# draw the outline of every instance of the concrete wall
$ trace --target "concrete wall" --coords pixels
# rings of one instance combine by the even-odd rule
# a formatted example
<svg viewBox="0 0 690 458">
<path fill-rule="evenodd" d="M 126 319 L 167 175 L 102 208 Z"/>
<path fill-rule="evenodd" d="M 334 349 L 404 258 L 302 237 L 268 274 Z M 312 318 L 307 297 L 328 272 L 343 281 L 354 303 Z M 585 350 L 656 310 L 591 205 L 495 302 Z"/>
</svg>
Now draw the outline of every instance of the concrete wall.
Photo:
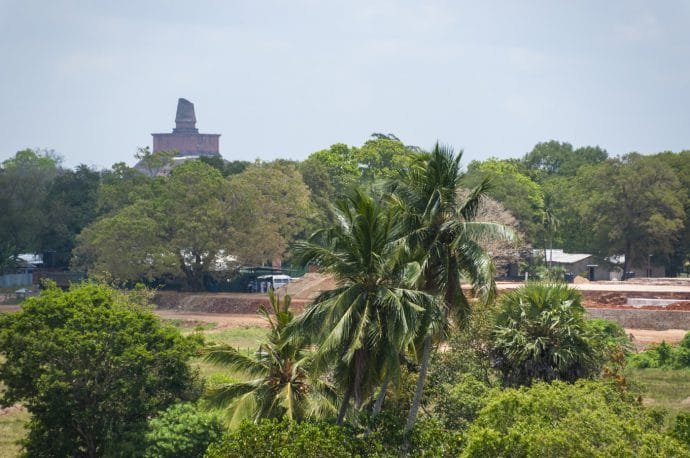
<svg viewBox="0 0 690 458">
<path fill-rule="evenodd" d="M 690 330 L 690 312 L 684 311 L 647 310 L 614 309 L 602 308 L 588 308 L 587 311 L 590 316 L 597 318 L 604 318 L 616 322 L 626 328 L 657 330 L 677 329 Z"/>
<path fill-rule="evenodd" d="M 23 274 L 8 274 L 0 276 L 0 287 L 6 287 L 26 285 L 31 285 L 33 282 L 33 275 L 30 273 Z"/>
</svg>

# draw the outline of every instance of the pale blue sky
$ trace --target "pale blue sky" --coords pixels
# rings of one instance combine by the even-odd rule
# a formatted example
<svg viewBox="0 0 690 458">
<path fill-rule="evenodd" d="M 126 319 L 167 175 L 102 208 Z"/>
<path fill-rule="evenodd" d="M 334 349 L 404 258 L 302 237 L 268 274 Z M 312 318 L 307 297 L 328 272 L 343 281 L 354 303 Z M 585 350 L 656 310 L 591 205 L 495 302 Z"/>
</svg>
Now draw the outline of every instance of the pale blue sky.
<svg viewBox="0 0 690 458">
<path fill-rule="evenodd" d="M 519 157 L 540 141 L 555 139 L 580 145 L 599 145 L 615 155 L 637 150 L 644 153 L 690 148 L 690 2 L 684 1 L 301 1 L 138 1 L 134 2 L 0 0 L 0 161 L 27 147 L 51 148 L 63 155 L 68 166 L 84 163 L 104 168 L 122 160 L 132 164 L 136 148 L 152 144 L 150 133 L 172 130 L 177 99 L 184 96 L 195 104 L 200 132 L 221 133 L 221 152 L 226 159 L 302 158 L 337 141 L 360 146 L 372 132 L 394 133 L 407 143 L 429 148 L 437 139 L 464 150 L 466 161 L 490 157 Z"/>
</svg>

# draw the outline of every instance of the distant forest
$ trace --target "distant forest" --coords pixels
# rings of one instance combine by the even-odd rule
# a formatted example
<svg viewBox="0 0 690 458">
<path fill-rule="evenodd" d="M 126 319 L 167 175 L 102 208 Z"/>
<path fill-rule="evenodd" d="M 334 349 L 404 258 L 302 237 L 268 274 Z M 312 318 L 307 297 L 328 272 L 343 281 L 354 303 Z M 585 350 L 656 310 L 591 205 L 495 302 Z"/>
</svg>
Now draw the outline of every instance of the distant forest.
<svg viewBox="0 0 690 458">
<path fill-rule="evenodd" d="M 1 164 L 0 177 L 0 269 L 3 274 L 16 269 L 20 253 L 41 253 L 46 267 L 86 271 L 91 276 L 123 284 L 140 281 L 174 284 L 190 290 L 203 290 L 209 276 L 232 276 L 241 265 L 291 264 L 291 245 L 334 219 L 333 203 L 356 187 L 382 192 L 381 183 L 395 181 L 397 174 L 429 155 L 424 149 L 406 145 L 393 135 L 375 134 L 360 147 L 337 144 L 308 156 L 304 161 L 277 160 L 269 162 L 228 161 L 215 157 L 173 162 L 174 153 L 154 153 L 142 148 L 136 156 L 140 164 L 135 168 L 120 162 L 105 170 L 95 170 L 83 164 L 71 169 L 63 166 L 60 157 L 49 151 L 22 150 Z M 490 185 L 480 217 L 513 227 L 520 236 L 516 246 L 487 248 L 494 256 L 517 262 L 528 262 L 531 248 L 561 248 L 567 252 L 590 253 L 603 257 L 624 254 L 627 264 L 644 265 L 650 260 L 664 267 L 670 277 L 690 270 L 690 151 L 660 153 L 648 155 L 632 153 L 614 158 L 597 146 L 576 147 L 554 140 L 540 143 L 519 159 L 490 159 L 465 163 L 461 186 L 469 190 L 488 178 Z"/>
</svg>

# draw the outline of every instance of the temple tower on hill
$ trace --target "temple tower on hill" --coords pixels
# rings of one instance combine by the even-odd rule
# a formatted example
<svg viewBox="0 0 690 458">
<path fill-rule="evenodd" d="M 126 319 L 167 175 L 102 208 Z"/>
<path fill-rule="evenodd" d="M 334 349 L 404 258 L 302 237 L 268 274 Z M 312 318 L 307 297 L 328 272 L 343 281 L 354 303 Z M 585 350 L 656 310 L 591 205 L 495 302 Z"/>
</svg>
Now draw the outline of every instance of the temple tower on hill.
<svg viewBox="0 0 690 458">
<path fill-rule="evenodd" d="M 178 102 L 175 122 L 176 126 L 171 133 L 153 133 L 153 152 L 166 151 L 175 151 L 179 157 L 198 156 L 220 156 L 219 149 L 219 140 L 220 134 L 201 134 L 196 127 L 196 120 L 194 104 L 183 98 L 179 98 Z"/>
</svg>

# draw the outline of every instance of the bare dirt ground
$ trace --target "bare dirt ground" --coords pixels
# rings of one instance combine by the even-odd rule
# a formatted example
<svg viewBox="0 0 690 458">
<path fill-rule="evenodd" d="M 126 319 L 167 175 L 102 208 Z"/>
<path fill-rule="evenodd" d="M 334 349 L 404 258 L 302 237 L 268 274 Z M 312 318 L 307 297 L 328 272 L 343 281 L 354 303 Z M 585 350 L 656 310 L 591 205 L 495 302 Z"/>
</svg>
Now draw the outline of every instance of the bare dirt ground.
<svg viewBox="0 0 690 458">
<path fill-rule="evenodd" d="M 216 323 L 214 330 L 245 327 L 268 327 L 267 322 L 257 314 L 237 314 L 215 313 L 201 313 L 158 309 L 153 312 L 164 319 L 173 320 L 192 325 L 207 323 Z"/>
<path fill-rule="evenodd" d="M 633 343 L 637 348 L 638 350 L 643 349 L 653 344 L 657 344 L 664 341 L 670 344 L 678 344 L 687 332 L 686 330 L 676 329 L 662 330 L 664 331 L 625 328 L 626 333 L 630 336 Z"/>
<path fill-rule="evenodd" d="M 202 293 L 197 294 L 161 293 L 156 302 L 159 307 L 154 311 L 164 319 L 177 320 L 189 325 L 208 323 L 215 323 L 217 329 L 245 327 L 250 326 L 266 326 L 265 322 L 256 312 L 260 304 L 268 302 L 264 294 Z M 690 299 L 690 281 L 678 281 L 674 279 L 637 279 L 629 282 L 586 282 L 572 285 L 583 292 L 586 307 L 597 308 L 626 309 L 625 303 L 626 297 L 660 297 L 684 299 Z M 331 277 L 314 273 L 310 273 L 287 286 L 287 291 L 278 290 L 280 294 L 287 292 L 293 297 L 293 311 L 298 312 L 321 291 L 331 289 L 336 285 Z M 633 334 L 636 345 L 643 346 L 664 341 L 671 343 L 678 343 L 687 331 L 682 329 L 653 330 L 634 328 L 626 328 L 627 334 Z M 508 290 L 522 286 L 522 282 L 498 282 L 498 290 Z M 680 303 L 667 306 L 664 310 L 690 310 L 690 303 Z M 0 304 L 0 313 L 18 311 L 19 306 Z M 649 310 L 660 309 L 657 307 L 643 308 Z"/>
</svg>

